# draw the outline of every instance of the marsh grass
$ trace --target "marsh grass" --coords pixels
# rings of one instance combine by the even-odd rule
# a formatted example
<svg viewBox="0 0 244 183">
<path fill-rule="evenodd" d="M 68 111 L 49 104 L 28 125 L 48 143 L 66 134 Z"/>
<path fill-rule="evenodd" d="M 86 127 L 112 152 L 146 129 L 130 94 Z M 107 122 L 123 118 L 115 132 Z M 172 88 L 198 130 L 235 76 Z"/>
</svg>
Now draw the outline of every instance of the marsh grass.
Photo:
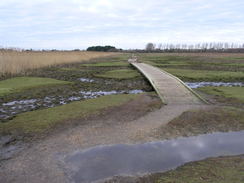
<svg viewBox="0 0 244 183">
<path fill-rule="evenodd" d="M 101 52 L 97 52 L 75 51 L 22 51 L 4 50 L 0 50 L 0 75 L 4 75 L 11 74 L 11 75 L 25 72 L 31 69 L 34 69 L 49 66 L 61 64 L 83 62 L 87 61 L 91 59 L 114 55 L 117 53 Z"/>
<path fill-rule="evenodd" d="M 244 87 L 205 87 L 196 89 L 202 92 L 207 93 L 207 94 L 216 96 L 222 99 L 222 100 L 227 99 L 235 99 L 237 103 L 237 101 L 244 103 Z"/>
<path fill-rule="evenodd" d="M 107 78 L 118 79 L 128 79 L 135 78 L 140 76 L 140 73 L 138 71 L 130 69 L 117 69 L 119 70 L 114 70 L 108 71 L 104 73 L 100 74 L 96 74 L 95 77 Z"/>
<path fill-rule="evenodd" d="M 64 85 L 71 84 L 71 82 L 63 81 L 50 78 L 31 77 L 17 77 L 9 79 L 1 81 L 0 82 L 0 97 L 11 93 L 18 92 L 32 88 L 44 86 L 57 85 Z"/>
<path fill-rule="evenodd" d="M 205 160 L 194 162 L 188 163 L 174 170 L 171 170 L 165 173 L 162 173 L 159 179 L 152 182 L 159 183 L 232 183 L 242 183 L 244 179 L 243 166 L 244 168 L 244 159 L 243 155 L 241 156 L 223 157 L 213 158 L 209 158 Z"/>
<path fill-rule="evenodd" d="M 164 68 L 162 69 L 176 76 L 185 81 L 224 81 L 228 82 L 235 81 L 244 81 L 244 72 L 223 71 L 204 70 L 185 69 L 173 68 Z"/>
<path fill-rule="evenodd" d="M 183 112 L 182 114 L 171 121 L 165 126 L 161 126 L 153 135 L 158 138 L 165 139 L 169 139 L 176 138 L 180 136 L 194 136 L 209 133 L 220 132 L 237 131 L 244 130 L 244 110 L 239 108 L 231 107 L 222 107 L 211 107 L 203 109 L 197 109 Z"/>
<path fill-rule="evenodd" d="M 105 109 L 109 107 L 113 107 L 121 105 L 134 99 L 141 95 L 129 94 L 122 94 L 118 95 L 103 96 L 98 98 L 75 102 L 68 104 L 51 108 L 39 110 L 23 113 L 18 115 L 12 120 L 6 123 L 0 123 L 0 134 L 15 134 L 13 133 L 33 135 L 43 132 L 52 128 L 56 125 L 62 123 L 69 122 L 73 119 L 80 119 L 85 118 L 91 115 L 99 114 Z"/>
<path fill-rule="evenodd" d="M 122 66 L 127 67 L 129 66 L 129 62 L 128 64 L 127 60 L 124 61 L 117 61 L 105 62 L 95 63 L 87 64 L 83 64 L 80 66 L 93 67 L 114 67 L 118 66 L 119 67 L 124 67 Z"/>
<path fill-rule="evenodd" d="M 221 71 L 225 71 L 244 72 L 244 54 L 242 53 L 239 54 L 213 53 L 172 53 L 155 53 L 151 54 L 139 54 L 138 56 L 140 61 L 159 67 L 166 68 L 187 69 L 192 70 Z"/>
</svg>

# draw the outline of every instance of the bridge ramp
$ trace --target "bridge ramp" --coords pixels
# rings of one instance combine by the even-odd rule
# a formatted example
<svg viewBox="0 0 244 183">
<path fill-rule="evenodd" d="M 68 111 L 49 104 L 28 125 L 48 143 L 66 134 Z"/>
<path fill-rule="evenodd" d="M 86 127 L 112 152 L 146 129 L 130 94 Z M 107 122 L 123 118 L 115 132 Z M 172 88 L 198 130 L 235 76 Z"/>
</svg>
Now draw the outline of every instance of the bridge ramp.
<svg viewBox="0 0 244 183">
<path fill-rule="evenodd" d="M 187 86 L 178 78 L 156 67 L 143 63 L 139 63 L 133 60 L 129 60 L 129 62 L 141 72 L 150 82 L 158 94 L 159 96 L 165 104 L 200 104 L 207 103 L 201 97 Z"/>
</svg>

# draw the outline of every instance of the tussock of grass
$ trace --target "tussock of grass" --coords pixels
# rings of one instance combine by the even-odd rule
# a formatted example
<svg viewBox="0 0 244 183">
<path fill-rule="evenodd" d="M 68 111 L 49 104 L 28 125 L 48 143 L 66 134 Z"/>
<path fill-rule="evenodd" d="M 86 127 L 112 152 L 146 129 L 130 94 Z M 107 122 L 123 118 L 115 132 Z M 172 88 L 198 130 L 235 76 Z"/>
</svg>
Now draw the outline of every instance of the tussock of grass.
<svg viewBox="0 0 244 183">
<path fill-rule="evenodd" d="M 242 183 L 244 179 L 244 170 L 243 172 L 244 164 L 244 157 L 242 156 L 234 156 L 232 157 L 228 157 L 210 158 L 206 160 L 196 162 L 188 163 L 185 165 L 176 169 L 177 170 L 172 170 L 162 174 L 160 178 L 155 182 L 158 183 Z"/>
<path fill-rule="evenodd" d="M 64 68 L 60 68 L 57 70 L 64 71 L 80 71 L 81 69 L 80 68 L 68 67 L 62 67 Z"/>
<path fill-rule="evenodd" d="M 205 87 L 201 88 L 198 88 L 198 90 L 208 94 L 213 95 L 220 97 L 228 98 L 231 99 L 235 99 L 241 102 L 244 102 L 244 87 Z"/>
<path fill-rule="evenodd" d="M 10 121 L 5 123 L 0 123 L 0 132 L 5 134 L 12 133 L 34 134 L 43 132 L 50 129 L 56 125 L 61 122 L 67 121 L 72 119 L 83 118 L 93 114 L 100 114 L 101 110 L 109 107 L 121 105 L 141 95 L 127 94 L 129 95 L 123 94 L 125 95 L 113 95 L 100 97 L 95 99 L 91 99 L 83 101 L 75 102 L 57 107 L 40 110 L 28 112 L 17 115 L 17 117 Z"/>
<path fill-rule="evenodd" d="M 55 85 L 60 85 L 71 84 L 71 82 L 64 81 L 48 78 L 30 77 L 17 77 L 9 79 L 1 81 L 0 82 L 0 96 L 3 96 L 11 93 L 18 92 L 28 89 L 36 87 L 46 86 Z"/>
<path fill-rule="evenodd" d="M 106 78 L 121 79 L 129 79 L 134 78 L 140 76 L 139 72 L 135 70 L 125 69 L 120 69 L 118 70 L 114 70 L 106 72 L 102 74 L 98 74 L 94 76 L 99 77 Z"/>
<path fill-rule="evenodd" d="M 190 136 L 209 133 L 215 132 L 219 132 L 236 131 L 244 130 L 244 111 L 240 109 L 236 108 L 228 107 L 210 107 L 212 108 L 197 110 L 187 111 L 183 113 L 178 117 L 169 122 L 166 126 L 162 126 L 155 135 L 161 138 L 174 138 L 180 136 Z"/>
<path fill-rule="evenodd" d="M 202 70 L 184 69 L 180 69 L 166 68 L 162 70 L 164 70 L 178 77 L 183 80 L 188 81 L 244 81 L 244 72 L 240 72 L 222 71 L 216 71 Z"/>
<path fill-rule="evenodd" d="M 225 58 L 221 58 L 219 59 L 228 60 L 244 60 L 244 57 L 223 57 Z"/>
</svg>

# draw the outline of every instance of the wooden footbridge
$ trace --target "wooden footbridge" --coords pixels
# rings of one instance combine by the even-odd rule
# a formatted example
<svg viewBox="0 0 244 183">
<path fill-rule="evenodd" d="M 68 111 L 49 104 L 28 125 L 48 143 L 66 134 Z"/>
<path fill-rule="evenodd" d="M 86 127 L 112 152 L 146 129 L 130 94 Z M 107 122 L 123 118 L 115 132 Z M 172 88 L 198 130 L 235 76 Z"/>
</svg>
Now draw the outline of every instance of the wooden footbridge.
<svg viewBox="0 0 244 183">
<path fill-rule="evenodd" d="M 143 63 L 139 63 L 136 58 L 133 58 L 128 60 L 130 64 L 131 64 L 141 72 L 149 81 L 156 91 L 163 102 L 165 104 L 199 104 L 208 103 L 190 88 L 182 81 L 178 78 L 156 67 Z"/>
</svg>

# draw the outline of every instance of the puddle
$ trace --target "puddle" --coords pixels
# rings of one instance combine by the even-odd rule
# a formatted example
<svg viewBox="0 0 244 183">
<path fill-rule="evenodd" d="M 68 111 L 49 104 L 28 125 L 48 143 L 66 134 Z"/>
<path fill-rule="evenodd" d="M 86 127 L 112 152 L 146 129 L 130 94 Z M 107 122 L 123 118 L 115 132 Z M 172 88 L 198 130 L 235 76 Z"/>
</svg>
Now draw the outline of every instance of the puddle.
<svg viewBox="0 0 244 183">
<path fill-rule="evenodd" d="M 198 88 L 202 87 L 211 86 L 218 87 L 223 86 L 232 87 L 236 86 L 243 87 L 244 85 L 244 83 L 238 82 L 185 82 L 185 84 L 189 86 L 189 87 L 195 89 L 193 88 Z"/>
<path fill-rule="evenodd" d="M 137 94 L 145 92 L 141 90 L 117 91 L 113 90 L 114 91 L 95 91 L 97 92 L 91 91 L 81 91 L 73 94 L 73 96 L 66 96 L 68 97 L 60 96 L 48 96 L 42 99 L 37 99 L 19 100 L 7 102 L 0 105 L 0 122 L 2 121 L 3 122 L 8 120 L 12 118 L 16 115 L 20 113 L 21 113 L 34 110 L 41 108 L 49 108 L 54 107 L 59 105 L 63 105 L 69 103 L 73 101 L 77 101 L 87 99 L 95 98 L 106 95 L 121 94 Z"/>
<path fill-rule="evenodd" d="M 145 92 L 141 90 L 137 90 L 123 91 L 118 91 L 112 90 L 114 91 L 104 91 L 92 92 L 88 91 L 88 92 L 83 91 L 79 92 L 85 97 L 83 98 L 95 98 L 101 96 L 109 95 L 120 94 L 139 94 Z"/>
<path fill-rule="evenodd" d="M 65 158 L 65 162 L 74 182 L 91 182 L 110 178 L 117 175 L 124 176 L 129 176 L 141 175 L 149 173 L 162 172 L 175 168 L 187 162 L 201 160 L 209 157 L 213 157 L 244 154 L 244 131 L 239 132 L 218 133 L 202 135 L 194 137 L 181 138 L 172 140 L 163 141 L 132 145 L 122 145 L 122 144 L 107 146 L 99 146 L 82 151 L 77 151 Z"/>
<path fill-rule="evenodd" d="M 91 83 L 95 81 L 95 80 L 87 78 L 80 78 L 78 79 L 82 82 L 86 82 Z"/>
</svg>

